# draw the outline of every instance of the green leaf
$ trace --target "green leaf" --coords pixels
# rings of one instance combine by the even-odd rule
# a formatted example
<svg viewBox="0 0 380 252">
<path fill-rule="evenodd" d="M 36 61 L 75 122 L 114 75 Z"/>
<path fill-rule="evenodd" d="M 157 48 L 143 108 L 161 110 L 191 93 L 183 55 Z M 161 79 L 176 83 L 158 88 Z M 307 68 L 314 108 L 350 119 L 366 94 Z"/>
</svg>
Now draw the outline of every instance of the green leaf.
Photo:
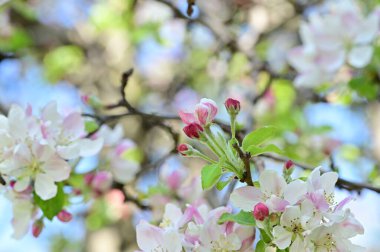
<svg viewBox="0 0 380 252">
<path fill-rule="evenodd" d="M 222 214 L 218 221 L 219 224 L 222 224 L 229 221 L 235 222 L 242 225 L 251 226 L 255 226 L 256 224 L 253 214 L 250 212 L 241 211 L 237 214 L 227 213 Z"/>
<path fill-rule="evenodd" d="M 375 99 L 378 93 L 379 89 L 379 87 L 378 86 L 373 84 L 372 81 L 368 79 L 363 77 L 358 77 L 360 78 L 355 78 L 351 80 L 350 79 L 349 86 L 350 88 L 356 91 L 359 95 L 368 99 L 371 100 Z"/>
<path fill-rule="evenodd" d="M 41 209 L 45 217 L 51 220 L 62 210 L 65 202 L 65 195 L 63 189 L 63 184 L 61 183 L 57 183 L 57 192 L 56 196 L 48 200 L 42 200 L 35 192 L 34 195 L 34 201 L 37 206 Z"/>
<path fill-rule="evenodd" d="M 97 130 L 99 126 L 98 125 L 95 121 L 85 121 L 85 129 L 87 133 L 91 133 Z"/>
<path fill-rule="evenodd" d="M 259 229 L 260 233 L 260 236 L 262 240 L 266 243 L 270 243 L 271 241 L 271 239 L 268 235 L 263 229 Z"/>
<path fill-rule="evenodd" d="M 216 185 L 216 188 L 220 191 L 226 186 L 230 183 L 231 179 L 230 179 L 223 181 L 224 180 L 219 180 Z"/>
<path fill-rule="evenodd" d="M 207 190 L 211 188 L 217 183 L 220 178 L 222 174 L 222 172 L 221 167 L 217 164 L 213 164 L 203 167 L 201 174 L 202 186 L 203 190 Z"/>
<path fill-rule="evenodd" d="M 272 126 L 266 126 L 261 128 L 260 128 L 253 131 L 246 136 L 243 140 L 242 146 L 245 151 L 247 151 L 250 146 L 258 146 L 264 143 L 273 138 L 276 134 L 276 128 Z"/>
<path fill-rule="evenodd" d="M 135 147 L 131 148 L 130 148 L 123 152 L 121 156 L 122 156 L 122 158 L 126 160 L 131 161 L 138 163 L 141 163 L 144 157 L 143 153 L 139 148 Z"/>
<path fill-rule="evenodd" d="M 258 242 L 256 246 L 255 251 L 256 252 L 265 252 L 266 247 L 266 243 L 262 240 L 261 240 L 259 241 Z"/>
<path fill-rule="evenodd" d="M 250 146 L 247 150 L 252 156 L 256 156 L 261 154 L 270 152 L 282 155 L 283 153 L 284 152 L 275 145 L 271 144 L 264 147 Z"/>
</svg>

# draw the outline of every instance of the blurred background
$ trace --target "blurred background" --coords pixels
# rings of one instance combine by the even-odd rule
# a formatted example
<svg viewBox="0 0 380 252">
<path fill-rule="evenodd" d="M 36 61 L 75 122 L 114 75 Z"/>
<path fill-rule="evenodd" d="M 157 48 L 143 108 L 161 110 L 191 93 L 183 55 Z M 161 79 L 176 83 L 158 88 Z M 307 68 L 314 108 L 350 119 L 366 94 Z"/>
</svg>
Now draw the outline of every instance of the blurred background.
<svg viewBox="0 0 380 252">
<path fill-rule="evenodd" d="M 349 69 L 342 70 L 345 77 L 334 83 L 327 83 L 318 88 L 297 88 L 292 84 L 297 72 L 287 63 L 287 51 L 300 44 L 299 25 L 315 12 L 323 12 L 331 2 L 338 5 L 345 1 L 279 0 L 197 0 L 190 18 L 187 13 L 187 0 L 68 0 L 64 1 L 44 0 L 0 0 L 0 106 L 4 114 L 13 102 L 25 106 L 30 104 L 38 110 L 52 100 L 56 100 L 62 113 L 80 108 L 86 112 L 104 115 L 123 113 L 123 109 L 108 110 L 91 107 L 80 97 L 87 95 L 104 105 L 116 103 L 120 98 L 120 79 L 123 72 L 133 67 L 134 72 L 125 91 L 129 102 L 141 111 L 163 115 L 177 115 L 178 109 L 190 109 L 203 97 L 213 99 L 220 105 L 219 120 L 227 122 L 228 116 L 222 107 L 226 98 L 231 97 L 241 100 L 242 110 L 238 118 L 241 127 L 250 130 L 263 125 L 276 125 L 281 133 L 275 143 L 286 151 L 289 158 L 314 166 L 322 165 L 327 171 L 333 162 L 341 177 L 354 182 L 365 182 L 380 187 L 380 126 L 379 79 L 363 87 L 346 84 L 355 73 Z M 0 231 L 1 251 L 132 251 L 136 250 L 134 225 L 141 219 L 158 220 L 165 203 L 175 200 L 182 204 L 205 200 L 213 207 L 227 202 L 222 193 L 210 192 L 203 194 L 196 176 L 204 164 L 197 160 L 189 160 L 171 153 L 178 143 L 163 128 L 147 123 L 141 117 L 127 117 L 120 120 L 125 137 L 138 145 L 140 167 L 135 180 L 127 182 L 124 189 L 154 207 L 147 211 L 132 202 L 125 201 L 120 193 L 111 190 L 100 197 L 85 200 L 80 196 L 71 198 L 69 210 L 75 215 L 71 223 L 47 222 L 43 233 L 36 239 L 30 233 L 20 241 L 11 238 L 12 230 L 11 224 L 12 214 L 11 204 L 4 197 L 0 198 Z M 357 244 L 367 247 L 367 251 L 380 251 L 380 194 L 368 190 L 350 191 L 337 189 L 338 198 L 342 198 L 350 194 L 357 198 L 350 205 L 355 216 L 365 226 L 365 234 L 354 239 Z M 102 156 L 83 159 L 75 168 L 78 174 L 89 172 L 102 165 Z M 373 61 L 365 71 L 367 75 L 378 74 L 379 47 L 376 43 Z M 366 15 L 376 8 L 378 0 L 355 2 Z M 167 186 L 166 180 L 176 170 L 182 185 Z M 267 168 L 282 170 L 282 164 L 261 158 Z M 180 134 L 181 123 L 171 120 L 168 124 Z M 298 169 L 298 175 L 306 172 Z M 180 142 L 187 140 L 181 135 Z"/>
</svg>

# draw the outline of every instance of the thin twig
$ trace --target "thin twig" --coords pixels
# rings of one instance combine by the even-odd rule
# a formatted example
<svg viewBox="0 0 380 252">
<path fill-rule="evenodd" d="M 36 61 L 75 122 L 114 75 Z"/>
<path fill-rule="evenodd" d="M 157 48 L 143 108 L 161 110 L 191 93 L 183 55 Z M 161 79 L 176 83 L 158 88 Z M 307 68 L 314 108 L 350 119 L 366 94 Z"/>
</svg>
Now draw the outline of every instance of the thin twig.
<svg viewBox="0 0 380 252">
<path fill-rule="evenodd" d="M 236 142 L 233 146 L 237 152 L 241 160 L 243 161 L 245 170 L 244 177 L 243 175 L 242 182 L 248 183 L 246 184 L 253 187 L 252 176 L 250 166 L 250 161 L 251 155 L 247 151 L 245 154 Z"/>
</svg>

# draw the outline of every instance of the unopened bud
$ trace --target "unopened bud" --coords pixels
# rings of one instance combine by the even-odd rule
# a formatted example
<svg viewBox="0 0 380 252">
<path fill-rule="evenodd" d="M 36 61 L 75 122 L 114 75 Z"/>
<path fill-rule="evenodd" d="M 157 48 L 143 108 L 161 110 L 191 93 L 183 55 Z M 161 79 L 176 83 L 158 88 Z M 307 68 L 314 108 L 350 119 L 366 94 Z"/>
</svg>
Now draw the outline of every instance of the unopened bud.
<svg viewBox="0 0 380 252">
<path fill-rule="evenodd" d="M 70 222 L 72 219 L 72 214 L 65 210 L 61 210 L 57 215 L 57 218 L 62 222 Z"/>
<path fill-rule="evenodd" d="M 253 211 L 253 214 L 256 220 L 262 221 L 267 217 L 269 216 L 269 210 L 267 206 L 263 203 L 259 202 L 261 203 L 256 204 Z"/>
<path fill-rule="evenodd" d="M 201 135 L 201 134 L 204 130 L 201 125 L 200 125 L 196 123 L 191 123 L 183 128 L 184 133 L 190 138 L 199 139 Z"/>
<path fill-rule="evenodd" d="M 93 95 L 83 95 L 82 94 L 81 99 L 83 103 L 92 107 L 96 109 L 101 108 L 103 106 L 101 102 L 97 96 Z"/>
<path fill-rule="evenodd" d="M 111 186 L 112 182 L 112 175 L 110 172 L 104 171 L 100 171 L 96 173 L 93 179 L 91 184 L 94 190 L 98 192 L 104 192 L 108 190 Z"/>
<path fill-rule="evenodd" d="M 225 106 L 227 111 L 232 115 L 237 115 L 240 111 L 241 106 L 239 101 L 231 98 L 228 98 L 225 102 Z"/>
<path fill-rule="evenodd" d="M 292 160 L 288 160 L 285 164 L 284 167 L 287 171 L 288 170 L 294 167 L 294 162 Z"/>
<path fill-rule="evenodd" d="M 179 146 L 178 144 L 177 151 L 183 156 L 188 156 L 189 154 L 189 152 L 191 148 L 189 147 L 192 147 L 187 144 L 180 144 Z"/>
<path fill-rule="evenodd" d="M 44 227 L 43 221 L 42 220 L 38 220 L 34 222 L 32 226 L 32 234 L 35 238 L 39 237 L 39 236 L 41 233 Z"/>
</svg>

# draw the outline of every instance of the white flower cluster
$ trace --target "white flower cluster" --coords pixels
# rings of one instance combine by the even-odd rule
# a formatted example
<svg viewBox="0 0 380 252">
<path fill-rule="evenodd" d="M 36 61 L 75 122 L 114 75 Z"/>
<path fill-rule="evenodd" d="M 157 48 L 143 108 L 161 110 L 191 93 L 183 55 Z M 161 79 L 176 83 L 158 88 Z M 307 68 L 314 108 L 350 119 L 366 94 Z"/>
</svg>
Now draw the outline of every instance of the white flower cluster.
<svg viewBox="0 0 380 252">
<path fill-rule="evenodd" d="M 349 209 L 343 209 L 344 205 L 351 200 L 350 196 L 339 203 L 335 202 L 334 190 L 338 177 L 337 173 L 333 172 L 328 172 L 321 175 L 319 168 L 315 168 L 306 181 L 299 179 L 291 180 L 290 176 L 287 184 L 286 179 L 273 170 L 266 170 L 261 173 L 259 180 L 260 187 L 247 186 L 236 189 L 231 195 L 231 200 L 234 205 L 246 211 L 252 211 L 256 219 L 257 228 L 260 228 L 270 241 L 265 241 L 280 249 L 289 249 L 289 252 L 308 251 L 362 251 L 362 248 L 351 243 L 349 239 L 359 234 L 363 234 L 364 230 L 362 226 L 354 217 Z"/>
<path fill-rule="evenodd" d="M 329 9 L 327 13 L 312 13 L 308 22 L 301 23 L 300 34 L 303 45 L 290 50 L 288 56 L 289 63 L 296 69 L 299 74 L 295 80 L 295 85 L 300 86 L 313 87 L 333 80 L 338 71 L 346 62 L 353 67 L 357 68 L 361 68 L 365 66 L 370 62 L 373 52 L 373 43 L 379 32 L 379 16 L 373 13 L 364 18 L 360 9 L 352 0 L 345 0 L 338 3 L 328 5 Z"/>
<path fill-rule="evenodd" d="M 52 102 L 45 106 L 41 112 L 41 116 L 35 116 L 30 105 L 26 110 L 17 105 L 13 105 L 10 109 L 7 117 L 2 115 L 0 117 L 0 174 L 7 182 L 10 187 L 6 194 L 13 204 L 14 213 L 13 224 L 15 228 L 15 237 L 20 237 L 25 234 L 28 229 L 30 220 L 32 218 L 33 200 L 33 191 L 43 200 L 47 200 L 53 198 L 57 193 L 57 187 L 56 183 L 68 179 L 70 175 L 71 167 L 68 161 L 81 157 L 93 155 L 97 153 L 101 148 L 103 143 L 103 139 L 92 140 L 85 138 L 86 134 L 84 120 L 79 112 L 74 112 L 64 116 L 58 113 L 56 103 Z"/>
<path fill-rule="evenodd" d="M 184 213 L 178 207 L 170 203 L 166 205 L 164 217 L 159 227 L 152 225 L 145 221 L 141 221 L 136 227 L 137 235 L 137 241 L 139 248 L 143 251 L 168 251 L 172 252 L 191 251 L 207 252 L 212 251 L 245 251 L 252 246 L 254 238 L 254 230 L 252 227 L 242 226 L 233 222 L 227 222 L 221 225 L 218 224 L 218 220 L 223 213 L 230 213 L 232 208 L 224 207 L 220 207 L 210 211 L 206 205 L 194 206 L 189 204 Z"/>
</svg>

